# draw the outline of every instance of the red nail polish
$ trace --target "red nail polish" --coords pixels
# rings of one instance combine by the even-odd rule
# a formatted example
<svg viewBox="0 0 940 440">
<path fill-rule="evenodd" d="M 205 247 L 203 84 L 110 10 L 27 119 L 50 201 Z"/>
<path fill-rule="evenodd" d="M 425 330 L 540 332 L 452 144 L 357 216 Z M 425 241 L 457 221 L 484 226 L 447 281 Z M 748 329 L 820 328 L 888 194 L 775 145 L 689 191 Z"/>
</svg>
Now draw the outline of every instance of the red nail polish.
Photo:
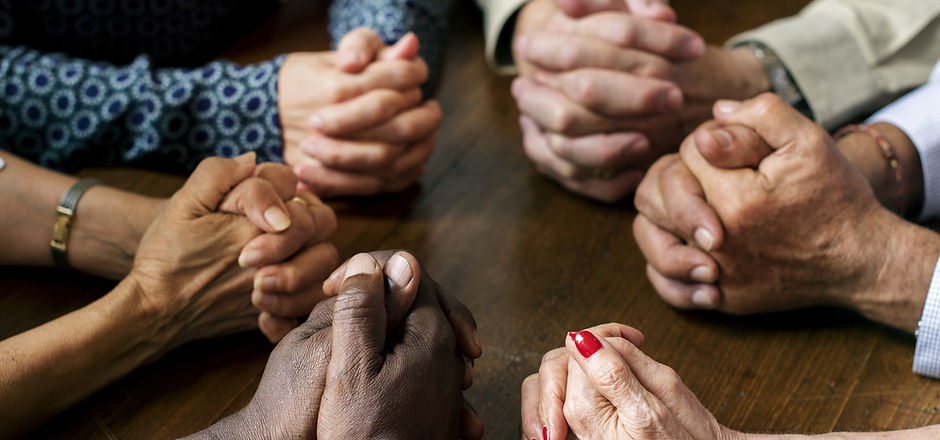
<svg viewBox="0 0 940 440">
<path fill-rule="evenodd" d="M 580 353 L 584 358 L 588 358 L 602 348 L 602 345 L 598 339 L 591 333 L 587 331 L 583 331 L 579 332 L 569 332 L 569 337 L 571 337 Z"/>
<path fill-rule="evenodd" d="M 543 440 L 550 440 L 549 430 L 547 426 L 544 426 L 542 432 L 543 430 Z"/>
</svg>

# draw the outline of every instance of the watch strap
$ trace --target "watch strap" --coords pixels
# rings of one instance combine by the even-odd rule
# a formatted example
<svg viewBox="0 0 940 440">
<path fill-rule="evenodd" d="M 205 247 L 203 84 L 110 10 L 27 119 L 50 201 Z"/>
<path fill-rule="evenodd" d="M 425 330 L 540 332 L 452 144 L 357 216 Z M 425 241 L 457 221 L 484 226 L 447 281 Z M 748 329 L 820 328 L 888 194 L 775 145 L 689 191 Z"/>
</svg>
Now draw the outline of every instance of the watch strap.
<svg viewBox="0 0 940 440">
<path fill-rule="evenodd" d="M 67 255 L 67 245 L 71 227 L 77 206 L 79 201 L 86 191 L 92 187 L 102 183 L 99 179 L 83 178 L 70 187 L 63 195 L 56 209 L 56 221 L 53 228 L 53 236 L 50 242 L 50 249 L 53 260 L 57 266 L 65 268 L 69 267 Z"/>
<path fill-rule="evenodd" d="M 792 107 L 811 119 L 813 119 L 812 112 L 805 98 L 793 79 L 789 72 L 774 51 L 764 44 L 756 41 L 749 41 L 741 44 L 751 50 L 762 66 L 770 85 L 772 91 L 779 96 Z"/>
</svg>

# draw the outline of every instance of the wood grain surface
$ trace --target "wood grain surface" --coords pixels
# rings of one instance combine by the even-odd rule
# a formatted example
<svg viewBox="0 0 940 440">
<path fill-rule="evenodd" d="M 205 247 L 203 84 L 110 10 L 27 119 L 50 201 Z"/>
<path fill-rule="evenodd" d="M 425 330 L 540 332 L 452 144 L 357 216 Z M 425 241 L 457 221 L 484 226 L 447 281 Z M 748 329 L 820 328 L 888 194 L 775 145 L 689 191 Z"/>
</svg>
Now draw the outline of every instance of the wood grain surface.
<svg viewBox="0 0 940 440">
<path fill-rule="evenodd" d="M 457 6 L 439 97 L 446 116 L 437 149 L 420 184 L 401 194 L 366 199 L 331 201 L 340 218 L 335 242 L 343 259 L 366 249 L 399 248 L 413 249 L 433 276 L 474 311 L 485 345 L 485 354 L 476 364 L 474 385 L 467 395 L 484 421 L 489 439 L 514 439 L 519 437 L 519 388 L 523 378 L 537 370 L 543 353 L 564 343 L 565 332 L 613 321 L 635 326 L 646 334 L 645 352 L 674 368 L 719 421 L 735 429 L 778 433 L 897 429 L 940 423 L 940 383 L 911 374 L 913 338 L 839 310 L 816 310 L 744 318 L 673 310 L 658 298 L 645 277 L 645 262 L 632 239 L 631 225 L 635 212 L 630 201 L 612 206 L 596 204 L 570 194 L 538 174 L 523 154 L 516 107 L 508 92 L 511 79 L 490 74 L 483 59 L 482 17 L 469 0 Z M 260 334 L 253 332 L 189 344 L 111 385 L 49 423 L 33 436 L 40 438 L 157 439 L 184 435 L 205 427 L 246 405 L 256 388 L 271 347 Z M 75 274 L 30 269 L 0 268 L 0 338 L 8 337 L 85 305 L 112 287 L 112 283 Z M 226 55 L 238 61 L 251 62 L 289 51 L 325 49 L 324 3 L 294 1 Z M 681 22 L 699 30 L 710 42 L 719 43 L 735 33 L 798 11 L 807 1 L 720 0 L 712 1 L 674 0 Z M 183 177 L 136 170 L 84 170 L 114 185 L 152 195 L 169 195 L 181 184 Z"/>
</svg>

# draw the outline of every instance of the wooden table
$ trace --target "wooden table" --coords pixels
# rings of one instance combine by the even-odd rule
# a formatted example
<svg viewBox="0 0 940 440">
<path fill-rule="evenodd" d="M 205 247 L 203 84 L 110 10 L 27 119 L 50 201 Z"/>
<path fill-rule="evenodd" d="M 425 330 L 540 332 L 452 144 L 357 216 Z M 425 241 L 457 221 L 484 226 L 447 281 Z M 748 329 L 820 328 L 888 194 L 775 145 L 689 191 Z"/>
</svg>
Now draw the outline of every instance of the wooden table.
<svg viewBox="0 0 940 440">
<path fill-rule="evenodd" d="M 572 195 L 538 174 L 523 155 L 515 105 L 508 93 L 510 79 L 489 74 L 482 55 L 481 18 L 470 1 L 458 6 L 444 79 L 438 94 L 446 115 L 439 144 L 419 187 L 398 195 L 335 204 L 341 223 L 335 241 L 344 259 L 363 249 L 405 248 L 414 250 L 433 276 L 474 310 L 485 344 L 485 356 L 476 363 L 475 384 L 468 394 L 486 424 L 488 438 L 513 439 L 519 436 L 519 387 L 524 377 L 537 370 L 543 352 L 563 344 L 566 331 L 611 321 L 630 324 L 646 332 L 645 352 L 678 370 L 686 383 L 723 424 L 742 430 L 772 432 L 815 432 L 906 428 L 940 423 L 940 383 L 910 373 L 914 339 L 842 311 L 820 310 L 746 318 L 675 311 L 657 297 L 644 275 L 645 262 L 632 239 L 631 225 L 635 212 L 629 202 L 607 207 Z M 258 333 L 247 333 L 187 345 L 101 391 L 46 425 L 36 437 L 157 439 L 187 434 L 241 408 L 252 397 L 271 347 Z M 16 268 L 0 270 L 1 337 L 8 337 L 84 305 L 111 287 L 110 283 L 87 277 Z M 325 47 L 321 4 L 296 1 L 233 50 L 230 55 L 240 61 L 260 60 L 281 52 Z M 704 2 L 674 1 L 683 22 L 701 31 L 709 41 L 719 42 L 739 31 L 797 11 L 806 1 L 725 0 Z M 89 172 L 122 187 L 154 195 L 169 195 L 182 181 L 181 177 L 131 170 L 96 170 Z"/>
</svg>

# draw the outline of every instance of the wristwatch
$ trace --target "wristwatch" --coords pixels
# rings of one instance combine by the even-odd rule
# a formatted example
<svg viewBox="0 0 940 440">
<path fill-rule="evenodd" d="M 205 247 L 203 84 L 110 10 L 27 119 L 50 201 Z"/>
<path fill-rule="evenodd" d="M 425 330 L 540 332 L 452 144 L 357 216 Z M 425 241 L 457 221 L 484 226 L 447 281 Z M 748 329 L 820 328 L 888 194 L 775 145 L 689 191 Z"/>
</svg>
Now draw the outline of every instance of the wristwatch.
<svg viewBox="0 0 940 440">
<path fill-rule="evenodd" d="M 771 88 L 774 93 L 779 96 L 792 107 L 811 119 L 813 119 L 813 114 L 807 102 L 789 72 L 777 56 L 776 53 L 764 44 L 756 41 L 748 41 L 741 45 L 751 50 L 762 66 Z"/>
</svg>

